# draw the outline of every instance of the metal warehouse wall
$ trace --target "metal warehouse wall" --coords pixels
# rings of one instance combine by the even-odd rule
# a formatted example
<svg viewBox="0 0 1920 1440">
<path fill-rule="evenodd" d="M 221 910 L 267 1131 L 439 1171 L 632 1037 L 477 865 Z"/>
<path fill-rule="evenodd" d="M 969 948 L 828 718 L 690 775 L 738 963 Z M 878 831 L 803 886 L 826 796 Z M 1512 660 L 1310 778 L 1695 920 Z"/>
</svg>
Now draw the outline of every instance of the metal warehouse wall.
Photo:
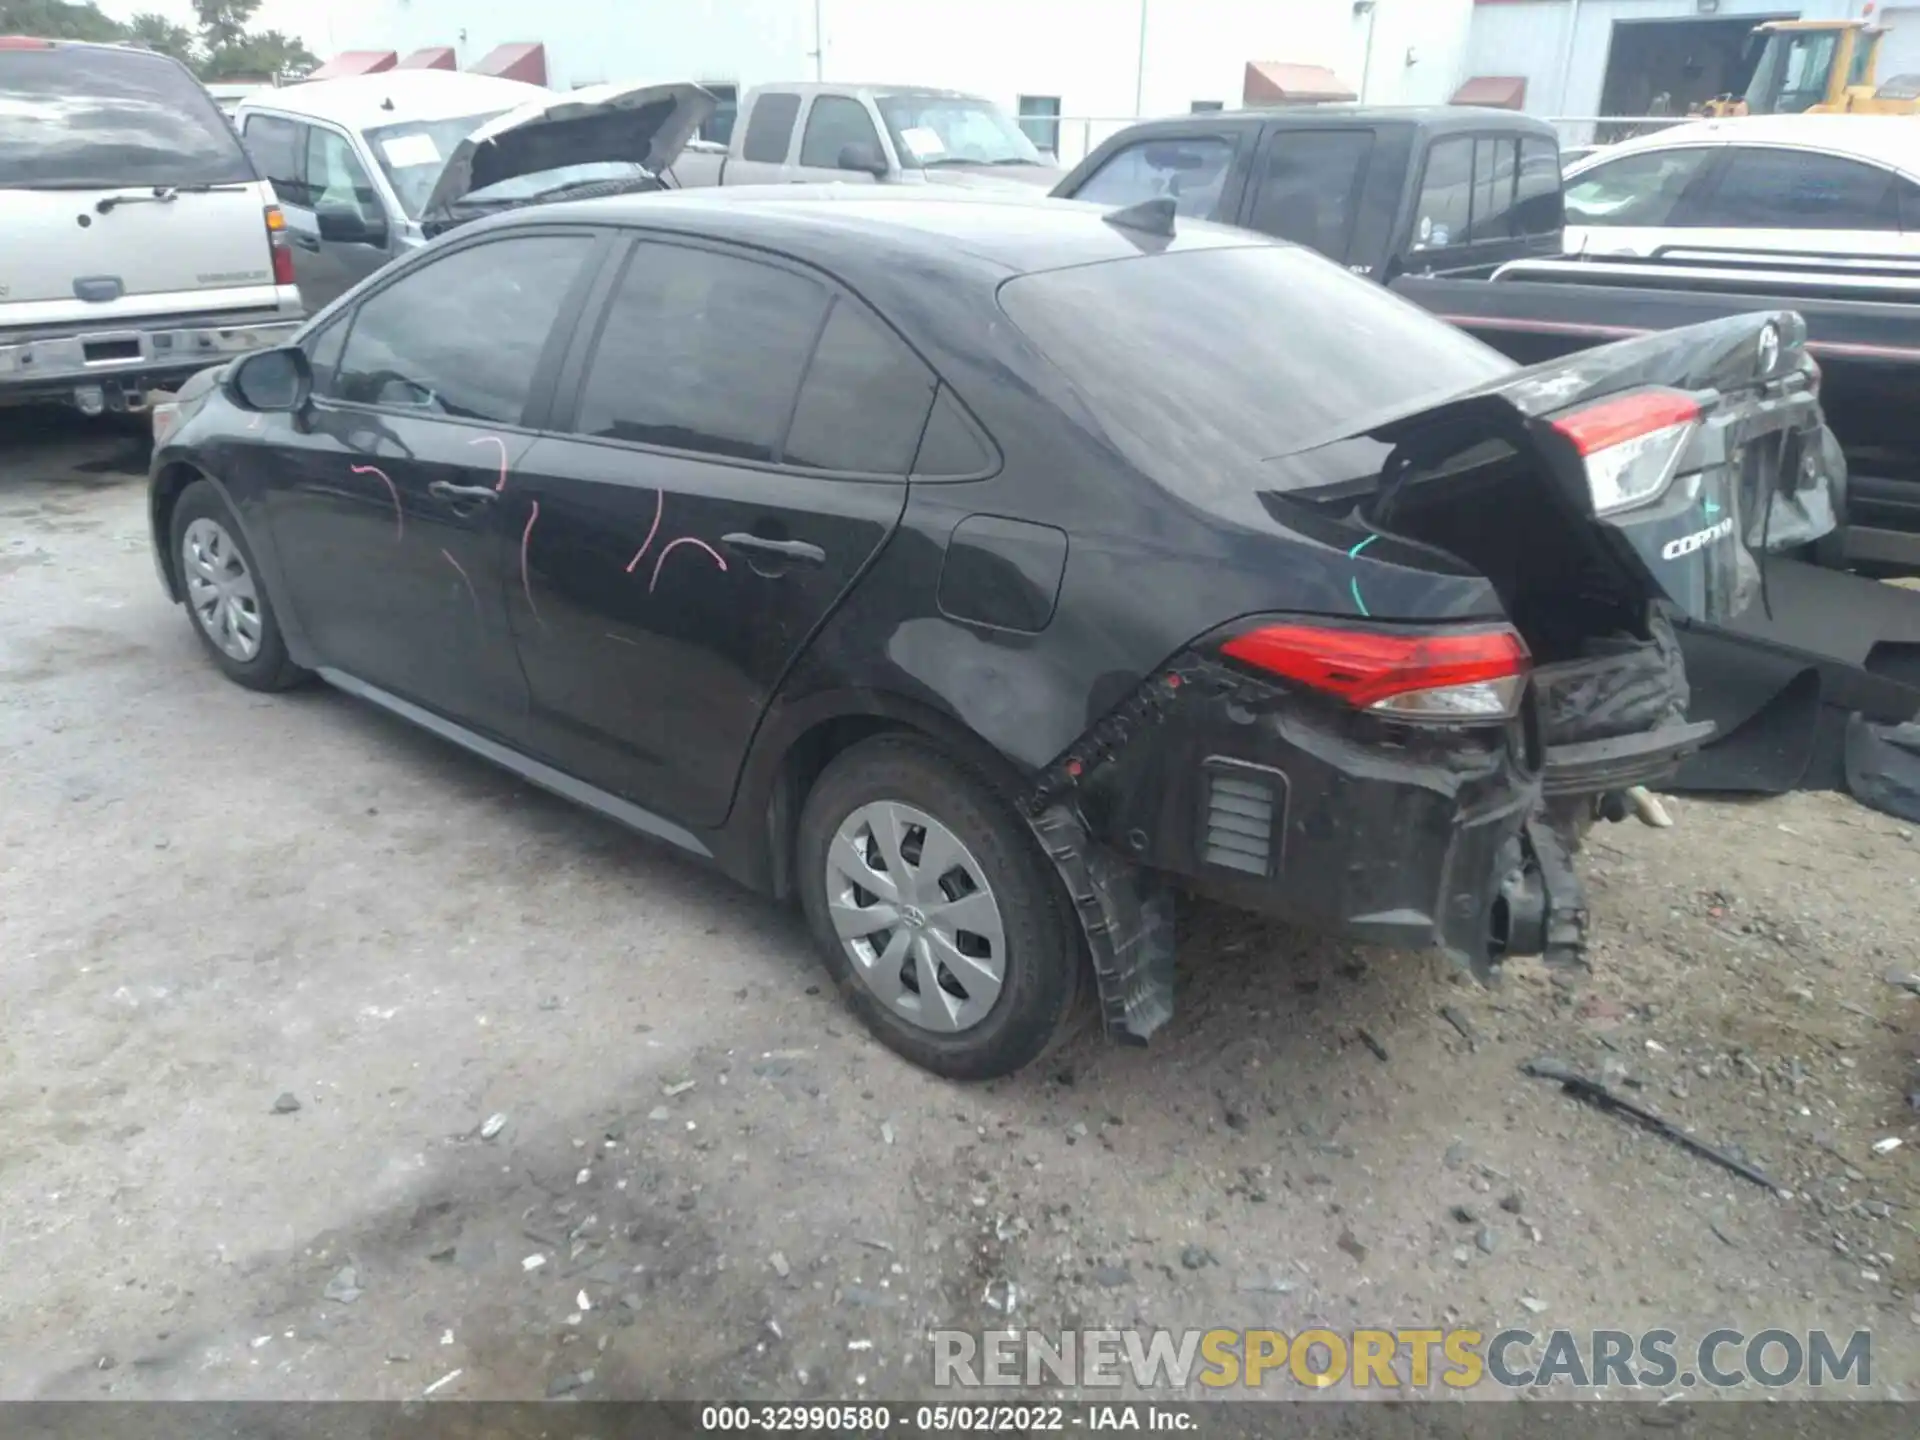
<svg viewBox="0 0 1920 1440">
<path fill-rule="evenodd" d="M 1702 15 L 1697 0 L 1478 0 L 1474 7 L 1467 53 L 1467 68 L 1471 74 L 1527 76 L 1526 110 L 1536 115 L 1589 116 L 1598 114 L 1613 29 L 1616 21 L 1726 19 L 1794 14 L 1807 19 L 1850 18 L 1864 8 L 1860 0 L 1722 0 L 1713 15 Z"/>
</svg>

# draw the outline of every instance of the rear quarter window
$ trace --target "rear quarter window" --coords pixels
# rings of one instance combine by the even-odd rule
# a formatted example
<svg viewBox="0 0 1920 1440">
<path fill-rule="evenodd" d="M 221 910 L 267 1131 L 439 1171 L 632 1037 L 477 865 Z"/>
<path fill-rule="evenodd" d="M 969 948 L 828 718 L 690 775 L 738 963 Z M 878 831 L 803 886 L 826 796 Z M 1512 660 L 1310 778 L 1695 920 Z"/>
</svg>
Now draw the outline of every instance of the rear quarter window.
<svg viewBox="0 0 1920 1440">
<path fill-rule="evenodd" d="M 105 188 L 127 186 L 253 183 L 256 174 L 229 122 L 199 83 L 178 63 L 150 52 L 58 43 L 49 49 L 0 49 L 0 188 Z"/>
</svg>

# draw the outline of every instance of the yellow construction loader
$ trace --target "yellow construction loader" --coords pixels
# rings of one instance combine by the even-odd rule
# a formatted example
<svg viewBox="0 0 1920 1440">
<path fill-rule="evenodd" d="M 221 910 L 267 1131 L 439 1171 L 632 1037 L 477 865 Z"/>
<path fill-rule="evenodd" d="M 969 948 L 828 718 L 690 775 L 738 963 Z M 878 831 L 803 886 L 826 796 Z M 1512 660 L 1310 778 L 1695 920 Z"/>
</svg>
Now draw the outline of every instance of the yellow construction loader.
<svg viewBox="0 0 1920 1440">
<path fill-rule="evenodd" d="M 1920 114 L 1920 76 L 1891 77 L 1885 84 L 1877 84 L 1877 64 L 1885 30 L 1865 20 L 1825 21 L 1772 21 L 1755 27 L 1752 43 L 1753 76 L 1744 95 L 1723 95 L 1695 106 L 1690 113 L 1712 117 L 1812 113 Z"/>
</svg>

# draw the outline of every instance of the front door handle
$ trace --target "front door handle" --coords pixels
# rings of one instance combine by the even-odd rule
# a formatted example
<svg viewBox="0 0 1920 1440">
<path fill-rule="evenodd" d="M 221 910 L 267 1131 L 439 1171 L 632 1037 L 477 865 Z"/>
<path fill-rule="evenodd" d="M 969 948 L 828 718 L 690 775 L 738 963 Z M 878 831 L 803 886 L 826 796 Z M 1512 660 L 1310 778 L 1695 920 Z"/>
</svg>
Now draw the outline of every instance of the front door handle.
<svg viewBox="0 0 1920 1440">
<path fill-rule="evenodd" d="M 466 486 L 453 484 L 446 481 L 436 480 L 427 485 L 428 493 L 434 498 L 456 504 L 490 503 L 498 498 L 498 493 L 492 486 Z"/>
<path fill-rule="evenodd" d="M 801 563 L 818 566 L 825 563 L 827 553 L 820 547 L 804 541 L 772 539 L 744 532 L 736 532 L 722 537 L 722 544 L 731 550 L 744 553 L 751 557 L 756 555 L 772 557 L 791 563 Z"/>
</svg>

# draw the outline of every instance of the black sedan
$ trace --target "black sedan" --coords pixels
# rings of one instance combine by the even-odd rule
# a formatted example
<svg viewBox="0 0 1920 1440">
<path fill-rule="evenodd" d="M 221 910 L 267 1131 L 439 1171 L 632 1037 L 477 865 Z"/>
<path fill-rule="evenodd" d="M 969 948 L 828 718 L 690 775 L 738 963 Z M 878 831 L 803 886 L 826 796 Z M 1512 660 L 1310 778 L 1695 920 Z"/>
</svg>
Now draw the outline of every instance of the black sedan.
<svg viewBox="0 0 1920 1440">
<path fill-rule="evenodd" d="M 269 691 L 315 676 L 804 908 L 829 970 L 878 1037 L 911 1060 L 954 1078 L 1002 1075 L 1039 1056 L 1088 994 L 1113 1037 L 1142 1042 L 1172 1011 L 1171 891 L 1189 889 L 1378 943 L 1439 947 L 1482 973 L 1510 953 L 1578 960 L 1586 919 L 1569 852 L 1603 795 L 1664 774 L 1704 733 L 1686 724 L 1668 617 L 1730 614 L 1752 588 L 1748 533 L 1778 469 L 1741 460 L 1757 446 L 1796 455 L 1820 424 L 1796 319 L 1762 316 L 1637 340 L 1529 371 L 1304 249 L 1142 208 L 1116 213 L 1040 199 L 786 187 L 564 203 L 479 222 L 380 273 L 312 320 L 297 343 L 206 374 L 181 394 L 153 460 L 150 519 L 162 581 L 230 679 Z"/>
</svg>

